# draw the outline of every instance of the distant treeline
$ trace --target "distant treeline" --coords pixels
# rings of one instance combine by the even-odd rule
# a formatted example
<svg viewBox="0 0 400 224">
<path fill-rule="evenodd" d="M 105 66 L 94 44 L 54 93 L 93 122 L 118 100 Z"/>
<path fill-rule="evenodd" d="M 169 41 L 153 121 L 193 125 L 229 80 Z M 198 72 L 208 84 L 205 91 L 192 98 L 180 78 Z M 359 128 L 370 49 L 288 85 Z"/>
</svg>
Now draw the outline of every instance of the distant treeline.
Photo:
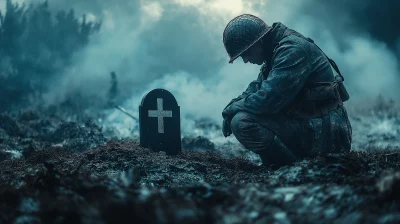
<svg viewBox="0 0 400 224">
<path fill-rule="evenodd" d="M 72 9 L 68 11 L 59 11 L 55 13 L 50 12 L 47 1 L 41 4 L 21 5 L 12 2 L 12 0 L 6 0 L 6 11 L 0 13 L 0 112 L 13 109 L 19 108 L 25 104 L 28 104 L 40 97 L 41 93 L 47 89 L 49 79 L 62 74 L 62 70 L 70 64 L 72 56 L 79 50 L 83 48 L 88 44 L 90 37 L 100 29 L 100 23 L 87 21 L 85 16 L 77 17 Z"/>
</svg>

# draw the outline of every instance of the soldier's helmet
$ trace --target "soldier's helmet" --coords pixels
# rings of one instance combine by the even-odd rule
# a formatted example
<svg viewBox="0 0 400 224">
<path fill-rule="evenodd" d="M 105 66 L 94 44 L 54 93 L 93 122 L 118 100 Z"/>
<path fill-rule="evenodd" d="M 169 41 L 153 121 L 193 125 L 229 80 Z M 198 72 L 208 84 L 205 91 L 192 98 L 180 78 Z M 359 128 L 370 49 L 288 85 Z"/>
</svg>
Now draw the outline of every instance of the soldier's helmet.
<svg viewBox="0 0 400 224">
<path fill-rule="evenodd" d="M 269 31 L 270 31 L 272 27 L 268 26 L 264 21 L 257 17 L 253 15 L 247 14 L 243 14 L 232 19 L 227 25 L 223 33 L 223 42 L 226 50 L 230 58 L 229 63 L 231 63 L 259 40 Z"/>
</svg>

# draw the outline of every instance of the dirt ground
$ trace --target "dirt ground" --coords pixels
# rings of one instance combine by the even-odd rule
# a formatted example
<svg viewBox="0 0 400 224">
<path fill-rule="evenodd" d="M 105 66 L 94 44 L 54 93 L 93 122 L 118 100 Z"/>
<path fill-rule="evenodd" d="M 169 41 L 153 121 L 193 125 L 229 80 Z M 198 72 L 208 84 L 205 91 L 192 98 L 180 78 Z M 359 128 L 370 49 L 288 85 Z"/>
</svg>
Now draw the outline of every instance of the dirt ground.
<svg viewBox="0 0 400 224">
<path fill-rule="evenodd" d="M 85 122 L 71 122 L 54 115 L 33 111 L 23 111 L 13 114 L 0 114 L 0 223 L 196 223 L 400 223 L 400 151 L 396 147 L 389 150 L 352 151 L 347 154 L 332 154 L 312 159 L 305 159 L 293 165 L 277 169 L 261 166 L 244 154 L 237 153 L 234 145 L 228 144 L 214 151 L 214 145 L 206 138 L 185 138 L 183 144 L 189 150 L 183 150 L 178 156 L 168 156 L 164 153 L 140 147 L 138 142 L 131 140 L 111 140 L 104 136 L 102 128 L 89 120 Z"/>
<path fill-rule="evenodd" d="M 141 147 L 135 142 L 119 142 L 111 141 L 97 148 L 75 153 L 56 147 L 38 151 L 25 158 L 5 160 L 0 163 L 0 222 L 5 223 L 123 223 L 127 222 L 146 223 L 316 223 L 400 223 L 400 172 L 400 151 L 364 152 L 352 152 L 340 155 L 329 155 L 309 160 L 303 160 L 292 166 L 288 166 L 275 170 L 259 166 L 241 158 L 233 159 L 225 159 L 212 151 L 184 151 L 178 156 L 168 156 L 162 152 L 155 152 Z"/>
</svg>

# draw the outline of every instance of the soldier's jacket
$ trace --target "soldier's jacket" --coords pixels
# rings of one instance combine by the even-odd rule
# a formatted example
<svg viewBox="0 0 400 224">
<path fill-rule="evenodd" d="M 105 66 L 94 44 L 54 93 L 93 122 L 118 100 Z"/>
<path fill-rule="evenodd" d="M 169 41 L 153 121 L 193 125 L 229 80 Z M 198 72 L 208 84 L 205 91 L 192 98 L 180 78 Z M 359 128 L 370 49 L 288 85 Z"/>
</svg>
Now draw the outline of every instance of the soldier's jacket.
<svg viewBox="0 0 400 224">
<path fill-rule="evenodd" d="M 257 79 L 249 84 L 248 88 L 239 96 L 231 101 L 224 110 L 223 116 L 232 116 L 237 112 L 242 111 L 257 115 L 273 115 L 286 113 L 286 110 L 303 89 L 304 87 L 316 82 L 333 82 L 335 79 L 333 71 L 329 62 L 325 55 L 317 46 L 295 31 L 287 28 L 286 26 L 280 23 L 274 23 L 271 35 L 273 46 L 270 53 L 269 60 L 263 65 Z M 333 125 L 344 125 L 348 133 L 345 133 L 347 140 L 341 139 L 342 142 L 332 143 L 343 145 L 343 148 L 350 149 L 351 137 L 351 126 L 344 108 L 342 106 L 335 116 L 331 116 L 331 121 Z M 321 126 L 322 118 L 309 118 L 309 121 L 314 129 L 316 135 L 322 131 Z"/>
</svg>

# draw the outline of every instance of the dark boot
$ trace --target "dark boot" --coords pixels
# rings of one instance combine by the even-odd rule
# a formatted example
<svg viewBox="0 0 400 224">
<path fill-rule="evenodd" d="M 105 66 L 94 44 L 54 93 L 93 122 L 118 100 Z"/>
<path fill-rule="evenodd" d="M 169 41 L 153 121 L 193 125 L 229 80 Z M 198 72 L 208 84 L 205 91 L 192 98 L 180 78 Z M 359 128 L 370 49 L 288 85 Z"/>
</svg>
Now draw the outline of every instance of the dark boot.
<svg viewBox="0 0 400 224">
<path fill-rule="evenodd" d="M 294 162 L 298 160 L 297 156 L 291 151 L 287 148 L 285 144 L 275 135 L 272 143 L 269 147 L 264 149 L 264 150 L 257 152 L 260 156 L 261 159 L 263 163 L 263 165 L 273 165 L 277 167 L 293 164 Z"/>
</svg>

